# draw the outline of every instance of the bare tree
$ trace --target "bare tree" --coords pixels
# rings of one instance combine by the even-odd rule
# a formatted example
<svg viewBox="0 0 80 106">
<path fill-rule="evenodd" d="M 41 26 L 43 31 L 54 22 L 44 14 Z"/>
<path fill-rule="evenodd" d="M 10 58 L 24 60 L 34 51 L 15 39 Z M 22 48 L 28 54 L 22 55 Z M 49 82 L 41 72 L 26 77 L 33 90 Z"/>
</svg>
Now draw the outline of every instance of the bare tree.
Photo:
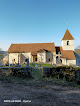
<svg viewBox="0 0 80 106">
<path fill-rule="evenodd" d="M 0 48 L 0 63 L 3 63 L 3 58 L 5 58 L 6 54 L 7 53 Z M 6 62 L 6 59 L 5 60 Z"/>
<path fill-rule="evenodd" d="M 80 45 L 78 46 L 77 47 L 76 49 L 80 49 Z"/>
<path fill-rule="evenodd" d="M 2 49 L 0 47 L 0 60 L 3 59 L 4 55 Z"/>
</svg>

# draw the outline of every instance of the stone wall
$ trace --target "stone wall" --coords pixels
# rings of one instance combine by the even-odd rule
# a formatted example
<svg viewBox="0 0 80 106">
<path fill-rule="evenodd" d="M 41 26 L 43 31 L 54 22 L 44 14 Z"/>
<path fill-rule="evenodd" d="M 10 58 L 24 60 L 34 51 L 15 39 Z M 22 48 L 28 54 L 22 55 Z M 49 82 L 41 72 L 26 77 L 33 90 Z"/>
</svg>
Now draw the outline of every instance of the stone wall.
<svg viewBox="0 0 80 106">
<path fill-rule="evenodd" d="M 25 62 L 25 59 L 29 58 L 29 62 L 33 61 L 32 60 L 32 58 L 31 53 L 10 53 L 9 56 L 9 64 L 13 64 L 18 63 L 18 54 L 19 56 L 19 63 L 22 64 Z M 14 60 L 15 58 L 15 62 Z"/>
<path fill-rule="evenodd" d="M 56 52 L 53 52 L 53 64 L 56 64 Z"/>
<path fill-rule="evenodd" d="M 46 62 L 52 62 L 53 60 L 53 53 L 48 53 L 50 52 L 46 53 Z"/>
<path fill-rule="evenodd" d="M 73 50 L 74 52 L 74 40 L 62 40 L 62 46 L 63 50 Z M 69 45 L 67 45 L 67 41 L 69 41 Z"/>
<path fill-rule="evenodd" d="M 67 60 L 67 65 L 76 65 L 76 60 Z"/>
<path fill-rule="evenodd" d="M 21 53 L 21 63 L 22 65 L 25 61 L 25 59 L 29 58 L 29 62 L 30 62 L 34 61 L 32 59 L 31 53 L 29 52 L 27 53 Z"/>
<path fill-rule="evenodd" d="M 45 63 L 46 61 L 46 53 L 44 52 L 45 53 L 39 52 L 37 54 L 37 62 L 41 62 Z"/>
<path fill-rule="evenodd" d="M 17 64 L 18 62 L 18 53 L 9 53 L 9 64 L 14 64 L 16 62 Z M 15 58 L 15 61 L 14 60 Z"/>
<path fill-rule="evenodd" d="M 62 64 L 66 65 L 67 63 L 66 62 L 66 58 L 61 58 L 62 62 Z"/>
</svg>

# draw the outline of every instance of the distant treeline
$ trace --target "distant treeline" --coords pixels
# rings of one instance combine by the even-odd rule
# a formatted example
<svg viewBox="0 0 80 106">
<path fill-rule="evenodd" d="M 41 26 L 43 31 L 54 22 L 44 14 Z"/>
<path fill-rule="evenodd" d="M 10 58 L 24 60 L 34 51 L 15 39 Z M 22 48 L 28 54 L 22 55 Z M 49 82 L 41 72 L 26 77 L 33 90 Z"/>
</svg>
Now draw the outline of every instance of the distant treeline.
<svg viewBox="0 0 80 106">
<path fill-rule="evenodd" d="M 75 49 L 75 51 L 80 57 L 80 49 Z"/>
<path fill-rule="evenodd" d="M 7 51 L 0 51 L 0 59 L 3 59 L 4 57 L 7 53 Z"/>
</svg>

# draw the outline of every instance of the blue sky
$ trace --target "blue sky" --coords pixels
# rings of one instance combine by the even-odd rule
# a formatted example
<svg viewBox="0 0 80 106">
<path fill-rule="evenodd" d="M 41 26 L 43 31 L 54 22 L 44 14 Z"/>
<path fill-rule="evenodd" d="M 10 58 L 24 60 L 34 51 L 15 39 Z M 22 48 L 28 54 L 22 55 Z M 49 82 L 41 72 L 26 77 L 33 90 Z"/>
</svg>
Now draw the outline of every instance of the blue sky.
<svg viewBox="0 0 80 106">
<path fill-rule="evenodd" d="M 67 28 L 68 28 L 71 33 L 75 39 L 75 46 L 76 48 L 79 44 L 80 46 L 80 0 L 0 0 L 0 48 L 2 48 L 2 50 L 7 50 L 11 44 L 12 43 L 39 43 L 54 42 L 56 46 L 60 46 L 61 44 L 61 40 Z M 68 25 L 67 27 L 67 23 L 68 21 Z"/>
</svg>

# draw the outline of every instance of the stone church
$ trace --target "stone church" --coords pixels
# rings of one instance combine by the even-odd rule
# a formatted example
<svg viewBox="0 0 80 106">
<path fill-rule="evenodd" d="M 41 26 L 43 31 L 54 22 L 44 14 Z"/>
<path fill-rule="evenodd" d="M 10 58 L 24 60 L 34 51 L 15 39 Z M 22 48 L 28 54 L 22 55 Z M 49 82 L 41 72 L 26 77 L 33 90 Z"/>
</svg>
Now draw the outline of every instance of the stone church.
<svg viewBox="0 0 80 106">
<path fill-rule="evenodd" d="M 71 34 L 68 29 L 67 29 L 61 41 L 62 45 L 63 46 L 60 46 L 56 47 L 54 43 L 38 43 L 22 44 L 11 44 L 11 45 L 8 50 L 7 52 L 9 57 L 8 58 L 9 64 L 13 64 L 17 63 L 22 64 L 26 63 L 27 59 L 28 57 L 29 59 L 30 64 L 31 62 L 42 63 L 47 63 L 58 64 L 59 61 L 60 64 L 67 65 L 78 65 L 79 67 L 80 63 L 80 56 L 77 55 L 74 51 L 74 39 L 72 35 Z"/>
</svg>

